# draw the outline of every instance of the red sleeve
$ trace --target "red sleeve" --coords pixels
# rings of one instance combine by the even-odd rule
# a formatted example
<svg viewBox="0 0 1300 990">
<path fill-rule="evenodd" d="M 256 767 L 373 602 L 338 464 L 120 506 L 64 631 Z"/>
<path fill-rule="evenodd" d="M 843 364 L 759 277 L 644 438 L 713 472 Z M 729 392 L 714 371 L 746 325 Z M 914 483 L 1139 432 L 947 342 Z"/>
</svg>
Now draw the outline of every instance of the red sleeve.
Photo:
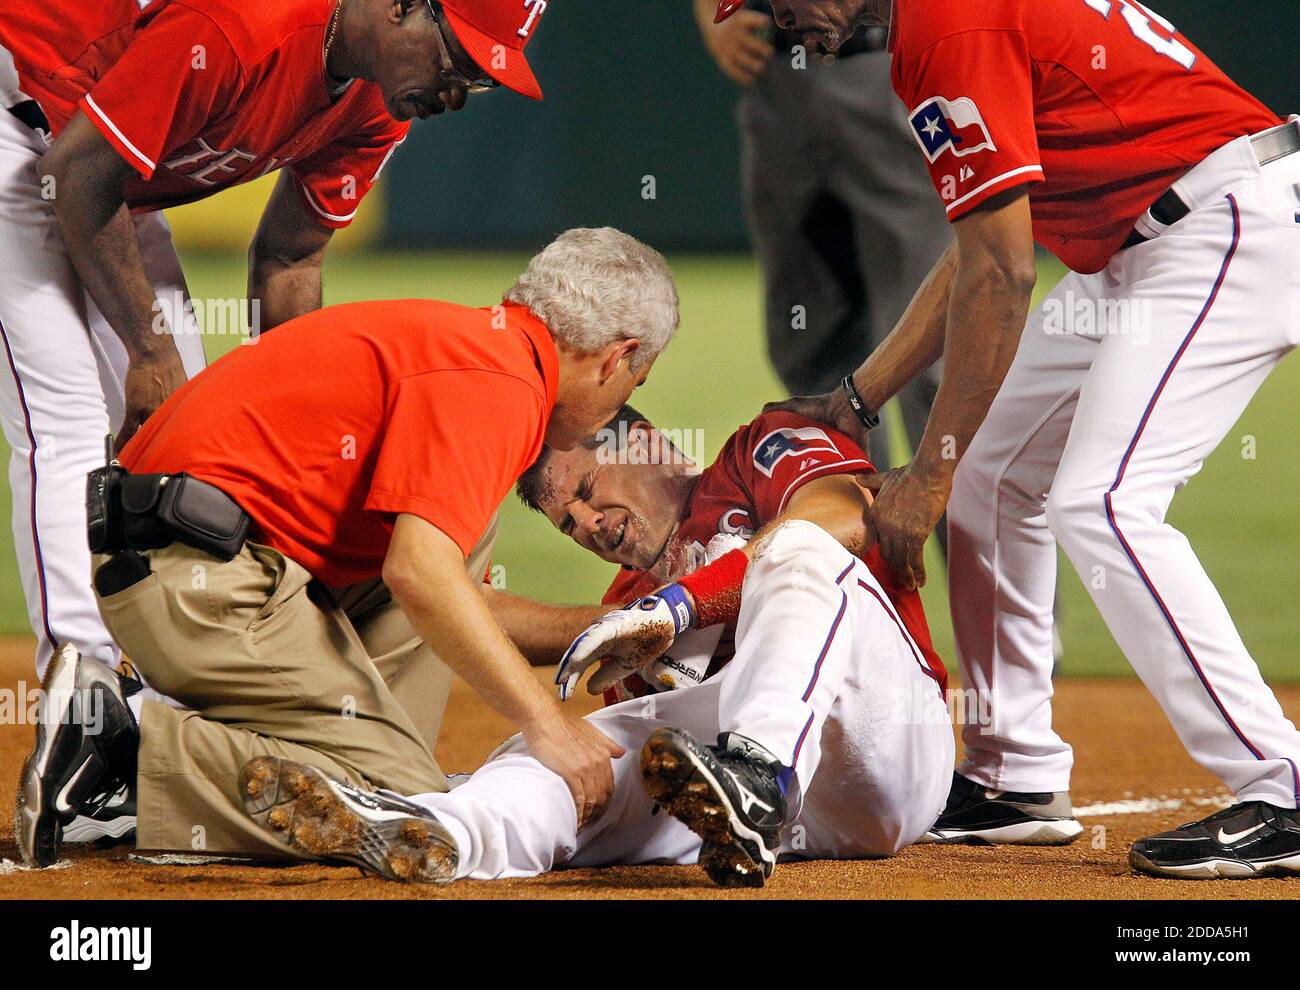
<svg viewBox="0 0 1300 990">
<path fill-rule="evenodd" d="M 1031 61 L 1023 35 L 1016 30 L 973 30 L 945 37 L 922 52 L 918 57 L 898 63 L 897 90 L 909 110 L 909 120 L 914 136 L 929 165 L 932 180 L 944 203 L 950 221 L 956 220 L 996 194 L 1016 185 L 1044 181 L 1035 131 Z"/>
<path fill-rule="evenodd" d="M 546 418 L 544 398 L 531 385 L 510 375 L 480 370 L 450 370 L 425 373 L 399 380 L 389 387 L 383 435 L 365 507 L 370 511 L 418 515 L 449 536 L 468 557 L 518 476 L 533 462 L 540 446 Z"/>
<path fill-rule="evenodd" d="M 602 598 L 601 604 L 622 605 L 642 596 L 632 592 L 639 588 L 646 577 L 646 572 L 623 567 L 619 569 L 614 579 Z M 659 585 L 654 585 L 651 590 Z"/>
<path fill-rule="evenodd" d="M 93 124 L 146 181 L 150 179 L 167 151 L 181 147 L 198 135 L 209 120 L 221 116 L 236 99 L 242 82 L 242 68 L 227 38 L 208 17 L 188 7 L 170 3 L 138 30 L 120 57 L 78 104 Z"/>
<path fill-rule="evenodd" d="M 790 413 L 779 412 L 762 415 L 733 437 L 728 455 L 733 458 L 742 483 L 749 492 L 760 524 L 765 524 L 783 512 L 795 491 L 814 478 L 834 474 L 857 473 L 875 470 L 864 453 L 849 437 L 833 428 Z"/>
<path fill-rule="evenodd" d="M 410 124 L 396 121 L 383 113 L 355 132 L 339 138 L 307 157 L 288 166 L 298 181 L 298 187 L 312 215 L 324 226 L 335 229 L 351 224 L 361 200 L 372 188 L 397 147 L 405 140 Z"/>
</svg>

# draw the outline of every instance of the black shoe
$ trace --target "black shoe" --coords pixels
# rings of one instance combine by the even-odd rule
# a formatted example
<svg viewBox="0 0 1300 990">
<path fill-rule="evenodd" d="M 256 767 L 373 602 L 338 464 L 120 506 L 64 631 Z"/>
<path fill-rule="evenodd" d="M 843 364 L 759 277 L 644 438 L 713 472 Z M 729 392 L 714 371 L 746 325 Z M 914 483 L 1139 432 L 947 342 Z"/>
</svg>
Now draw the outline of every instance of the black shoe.
<svg viewBox="0 0 1300 990">
<path fill-rule="evenodd" d="M 62 841 L 63 845 L 76 844 L 105 848 L 128 842 L 134 842 L 137 824 L 136 798 L 134 789 L 124 783 L 118 790 L 100 809 L 89 815 L 80 815 L 62 828 Z"/>
<path fill-rule="evenodd" d="M 448 883 L 455 878 L 459 854 L 453 838 L 430 811 L 388 791 L 367 791 L 332 779 L 315 767 L 265 755 L 249 761 L 240 772 L 238 784 L 246 813 L 280 841 L 314 858 L 348 862 L 391 880 Z"/>
<path fill-rule="evenodd" d="M 124 786 L 134 789 L 140 731 L 124 699 L 118 675 L 103 663 L 79 656 L 73 647 L 64 645 L 53 656 L 44 678 L 35 747 L 23 766 L 16 803 L 15 832 L 21 857 L 28 866 L 47 867 L 57 861 L 64 827 L 79 816 L 95 816 Z"/>
<path fill-rule="evenodd" d="M 1084 829 L 1073 815 L 1068 792 L 1023 793 L 993 791 L 955 772 L 947 804 L 940 817 L 922 839 L 920 843 L 1047 845 L 1065 845 L 1071 843 Z"/>
<path fill-rule="evenodd" d="M 1137 841 L 1130 850 L 1129 863 L 1136 870 L 1156 876 L 1193 879 L 1233 878 L 1242 879 L 1268 875 L 1300 874 L 1300 811 L 1275 807 L 1260 800 L 1234 805 L 1199 821 Z"/>
<path fill-rule="evenodd" d="M 727 732 L 718 737 L 718 746 L 703 746 L 683 730 L 661 728 L 654 731 L 643 747 L 640 762 L 646 791 L 655 801 L 704 840 L 698 860 L 713 881 L 723 887 L 761 887 L 774 870 L 786 811 L 786 802 L 777 778 L 783 768 L 771 753 L 742 736 Z"/>
</svg>

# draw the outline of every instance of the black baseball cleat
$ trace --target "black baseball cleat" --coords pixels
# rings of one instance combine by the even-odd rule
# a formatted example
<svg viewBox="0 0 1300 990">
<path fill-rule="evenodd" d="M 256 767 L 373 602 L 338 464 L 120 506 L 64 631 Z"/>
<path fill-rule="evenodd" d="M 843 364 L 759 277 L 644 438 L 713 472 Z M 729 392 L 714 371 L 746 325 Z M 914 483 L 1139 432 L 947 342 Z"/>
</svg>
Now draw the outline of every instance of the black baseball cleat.
<svg viewBox="0 0 1300 990">
<path fill-rule="evenodd" d="M 237 785 L 247 814 L 285 844 L 316 859 L 345 861 L 390 880 L 447 883 L 455 879 L 459 854 L 453 838 L 430 811 L 388 791 L 367 791 L 332 779 L 315 767 L 265 755 L 249 761 L 241 771 Z"/>
<path fill-rule="evenodd" d="M 655 730 L 642 748 L 640 762 L 644 785 L 650 797 L 704 840 L 698 861 L 713 881 L 722 887 L 761 887 L 775 869 L 782 825 L 786 814 L 786 801 L 777 779 L 783 767 L 770 752 L 745 737 L 730 732 L 719 735 L 717 746 L 704 746 L 683 730 L 663 728 Z"/>
<path fill-rule="evenodd" d="M 80 657 L 73 647 L 65 645 L 55 652 L 45 673 L 34 749 L 23 766 L 16 799 L 15 833 L 21 857 L 28 866 L 47 867 L 57 861 L 64 828 L 80 816 L 94 817 L 125 787 L 130 795 L 134 788 L 140 731 L 125 701 L 118 674 L 97 660 Z"/>
<path fill-rule="evenodd" d="M 919 843 L 1046 845 L 1067 845 L 1081 834 L 1083 827 L 1073 815 L 1068 792 L 1021 793 L 991 790 L 955 772 L 947 804 L 937 821 L 921 839 Z"/>
<path fill-rule="evenodd" d="M 1129 863 L 1135 870 L 1156 876 L 1186 879 L 1245 879 L 1262 876 L 1300 874 L 1300 811 L 1275 807 L 1260 800 L 1234 805 L 1199 821 L 1137 841 L 1130 850 Z"/>
</svg>

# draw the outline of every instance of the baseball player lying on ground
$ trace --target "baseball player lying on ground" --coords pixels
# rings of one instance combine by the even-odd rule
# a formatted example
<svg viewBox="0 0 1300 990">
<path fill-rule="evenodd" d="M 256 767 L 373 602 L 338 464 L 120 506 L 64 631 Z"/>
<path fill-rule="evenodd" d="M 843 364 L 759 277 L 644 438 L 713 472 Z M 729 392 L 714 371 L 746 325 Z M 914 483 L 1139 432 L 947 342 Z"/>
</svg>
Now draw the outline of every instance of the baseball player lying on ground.
<svg viewBox="0 0 1300 990">
<path fill-rule="evenodd" d="M 614 763 L 615 792 L 603 816 L 579 831 L 568 787 L 515 736 L 466 782 L 449 793 L 409 797 L 357 790 L 304 765 L 264 756 L 247 763 L 240 781 L 248 813 L 301 853 L 328 853 L 386 874 L 444 880 L 529 876 L 560 866 L 697 862 L 721 885 L 762 885 L 781 856 L 832 858 L 889 856 L 922 837 L 944 807 L 955 747 L 944 701 L 946 672 L 932 649 L 920 599 L 899 587 L 874 550 L 863 522 L 870 496 L 851 475 L 872 469 L 859 448 L 844 435 L 789 413 L 766 414 L 736 432 L 713 465 L 701 472 L 635 411 L 627 407 L 597 441 L 567 452 L 547 452 L 519 483 L 520 496 L 581 545 L 623 568 L 606 598 L 628 608 L 553 606 L 487 590 L 496 617 L 534 664 L 561 663 L 557 680 L 566 696 L 597 658 L 609 658 L 587 685 L 615 702 L 589 719 L 627 752 Z"/>
</svg>

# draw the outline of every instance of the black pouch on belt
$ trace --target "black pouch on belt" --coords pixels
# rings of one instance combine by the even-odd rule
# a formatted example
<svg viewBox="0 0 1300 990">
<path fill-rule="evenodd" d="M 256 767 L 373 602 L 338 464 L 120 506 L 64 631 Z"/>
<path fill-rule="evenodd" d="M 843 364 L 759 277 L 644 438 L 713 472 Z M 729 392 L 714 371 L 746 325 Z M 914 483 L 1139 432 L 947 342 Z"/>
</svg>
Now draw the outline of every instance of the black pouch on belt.
<svg viewBox="0 0 1300 990">
<path fill-rule="evenodd" d="M 231 560 L 243 547 L 250 525 L 250 518 L 235 501 L 218 488 L 192 476 L 177 474 L 169 477 L 161 487 L 156 516 L 158 522 L 169 531 L 175 539 L 225 560 Z"/>
<path fill-rule="evenodd" d="M 154 549 L 168 546 L 179 537 L 170 531 L 160 517 L 160 506 L 164 492 L 173 479 L 169 476 L 161 474 L 134 474 L 124 473 L 118 484 L 119 502 L 121 508 L 123 545 L 128 549 Z"/>
<path fill-rule="evenodd" d="M 111 554 L 126 549 L 123 540 L 119 488 L 121 479 L 126 475 L 126 470 L 115 464 L 109 464 L 89 472 L 87 478 L 86 501 L 89 549 L 96 554 Z"/>
</svg>

